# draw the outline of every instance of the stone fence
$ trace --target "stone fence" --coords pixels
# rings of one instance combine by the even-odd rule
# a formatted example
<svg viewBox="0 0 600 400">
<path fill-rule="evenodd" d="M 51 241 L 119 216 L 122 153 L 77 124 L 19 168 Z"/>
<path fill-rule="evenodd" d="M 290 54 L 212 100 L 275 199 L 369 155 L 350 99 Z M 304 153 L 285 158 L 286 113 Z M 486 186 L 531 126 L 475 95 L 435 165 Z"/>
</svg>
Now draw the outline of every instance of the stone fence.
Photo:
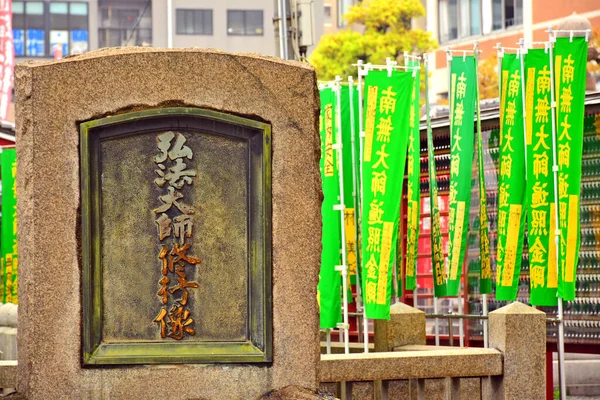
<svg viewBox="0 0 600 400">
<path fill-rule="evenodd" d="M 375 321 L 375 353 L 336 354 L 322 355 L 320 370 L 321 389 L 343 399 L 469 399 L 545 399 L 545 314 L 518 302 L 504 307 L 489 314 L 490 333 L 488 349 L 425 346 L 425 313 L 401 303 L 392 306 L 390 321 Z"/>
<path fill-rule="evenodd" d="M 381 399 L 466 399 L 470 400 L 505 399 L 545 399 L 545 314 L 532 308 L 517 302 L 504 307 L 489 314 L 490 334 L 488 349 L 476 348 L 438 347 L 425 345 L 425 313 L 401 303 L 392 306 L 390 321 L 377 321 L 375 325 L 375 352 L 321 355 L 320 370 L 321 390 L 344 400 Z M 16 361 L 0 361 L 0 388 L 15 387 L 17 383 Z"/>
</svg>

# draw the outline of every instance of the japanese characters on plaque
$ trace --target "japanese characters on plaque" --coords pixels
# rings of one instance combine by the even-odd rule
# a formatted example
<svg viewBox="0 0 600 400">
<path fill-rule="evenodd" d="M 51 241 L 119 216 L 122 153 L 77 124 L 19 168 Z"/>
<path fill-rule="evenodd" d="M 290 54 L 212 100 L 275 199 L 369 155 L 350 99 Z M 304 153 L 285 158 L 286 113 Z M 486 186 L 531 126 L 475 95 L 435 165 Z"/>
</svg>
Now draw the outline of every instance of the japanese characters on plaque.
<svg viewBox="0 0 600 400">
<path fill-rule="evenodd" d="M 196 265 L 200 264 L 200 259 L 190 255 L 192 243 L 194 207 L 186 204 L 184 198 L 187 187 L 193 184 L 193 178 L 197 175 L 196 171 L 188 167 L 193 158 L 193 151 L 185 145 L 186 139 L 182 133 L 169 131 L 157 135 L 157 146 L 159 153 L 154 158 L 157 167 L 155 171 L 158 176 L 153 183 L 163 190 L 163 194 L 158 197 L 159 206 L 152 210 L 155 220 L 160 248 L 158 256 L 162 276 L 158 283 L 159 288 L 157 295 L 159 299 L 160 309 L 154 321 L 160 330 L 161 338 L 179 340 L 188 335 L 195 336 L 194 321 L 189 306 L 189 290 L 197 289 L 200 285 L 189 277 Z"/>
</svg>

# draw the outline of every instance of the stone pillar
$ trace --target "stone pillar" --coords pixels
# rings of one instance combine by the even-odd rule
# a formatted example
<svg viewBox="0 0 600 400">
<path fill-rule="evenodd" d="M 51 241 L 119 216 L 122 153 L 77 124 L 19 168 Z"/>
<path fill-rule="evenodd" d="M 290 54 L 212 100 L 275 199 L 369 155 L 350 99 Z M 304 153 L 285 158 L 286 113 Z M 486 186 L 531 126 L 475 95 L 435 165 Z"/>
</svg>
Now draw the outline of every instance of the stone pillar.
<svg viewBox="0 0 600 400">
<path fill-rule="evenodd" d="M 53 62 L 32 61 L 21 63 L 15 68 L 19 240 L 18 393 L 29 399 L 168 398 L 256 399 L 273 390 L 295 385 L 315 392 L 318 388 L 319 350 L 317 288 L 321 248 L 321 182 L 319 172 L 319 98 L 314 69 L 306 64 L 252 54 L 233 54 L 207 49 L 169 49 L 126 47 L 94 51 Z M 162 331 L 160 280 L 170 274 L 171 288 L 177 278 L 168 269 L 162 274 L 158 250 L 177 247 L 189 282 L 198 282 L 190 294 L 187 341 Z M 168 164 L 158 166 L 159 170 L 184 159 L 194 183 L 157 183 L 158 142 L 172 144 Z M 164 196 L 172 196 L 165 201 L 167 225 L 194 212 L 193 236 L 190 224 L 178 247 L 170 227 L 157 233 L 156 216 Z M 92 241 L 89 234 L 110 220 L 124 223 L 119 229 L 98 229 Z M 192 242 L 188 260 L 198 256 L 202 266 L 183 259 L 183 248 Z M 177 311 L 183 308 L 178 292 L 167 296 Z M 228 344 L 214 342 L 217 330 L 226 333 Z M 105 202 L 88 213 L 93 202 Z M 135 350 L 151 345 L 155 352 Z M 123 261 L 109 261 L 120 253 Z M 120 279 L 122 273 L 132 274 L 130 279 Z M 104 352 L 112 346 L 119 354 Z M 184 207 L 176 204 L 185 195 Z M 114 128 L 113 134 L 99 127 Z"/>
<path fill-rule="evenodd" d="M 426 345 L 426 328 L 425 313 L 422 311 L 402 303 L 397 303 L 391 306 L 389 321 L 381 320 L 375 320 L 375 352 L 384 352 L 393 351 L 394 347 L 406 345 Z M 411 398 L 411 380 L 405 380 L 403 381 L 395 381 L 381 382 L 382 396 L 383 399 L 404 398 Z"/>
<path fill-rule="evenodd" d="M 546 314 L 519 302 L 515 302 L 489 313 L 489 346 L 502 351 L 504 359 L 504 375 L 492 378 L 492 394 L 494 399 L 544 399 L 546 387 L 545 359 L 546 345 Z"/>
<path fill-rule="evenodd" d="M 402 303 L 397 303 L 390 307 L 390 321 L 380 320 L 375 320 L 375 352 L 393 351 L 393 348 L 405 345 L 426 345 L 426 332 L 425 313 L 422 311 Z"/>
</svg>

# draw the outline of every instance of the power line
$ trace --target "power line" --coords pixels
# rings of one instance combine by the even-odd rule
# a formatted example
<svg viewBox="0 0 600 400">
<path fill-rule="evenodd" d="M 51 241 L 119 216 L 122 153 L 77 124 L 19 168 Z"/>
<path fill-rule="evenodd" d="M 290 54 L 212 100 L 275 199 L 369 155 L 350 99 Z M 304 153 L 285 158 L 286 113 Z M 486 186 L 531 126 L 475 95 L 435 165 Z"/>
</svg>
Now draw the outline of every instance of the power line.
<svg viewBox="0 0 600 400">
<path fill-rule="evenodd" d="M 125 44 L 126 46 L 129 45 L 129 42 L 133 36 L 137 29 L 139 25 L 142 18 L 143 18 L 148 7 L 151 2 L 151 0 L 148 0 L 146 3 L 144 8 L 142 12 L 138 18 L 134 27 L 133 28 L 131 33 Z"/>
</svg>

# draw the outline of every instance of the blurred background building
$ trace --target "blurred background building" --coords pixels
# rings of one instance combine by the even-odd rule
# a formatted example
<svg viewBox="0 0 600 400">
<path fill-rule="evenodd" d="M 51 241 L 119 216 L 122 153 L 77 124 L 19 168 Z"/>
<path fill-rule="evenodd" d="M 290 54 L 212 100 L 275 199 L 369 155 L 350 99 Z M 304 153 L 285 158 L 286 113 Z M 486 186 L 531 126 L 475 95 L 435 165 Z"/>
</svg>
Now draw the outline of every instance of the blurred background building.
<svg viewBox="0 0 600 400">
<path fill-rule="evenodd" d="M 481 61 L 496 54 L 495 45 L 500 42 L 504 47 L 518 47 L 519 38 L 524 38 L 526 43 L 549 40 L 547 30 L 550 25 L 555 27 L 566 17 L 574 13 L 589 20 L 593 28 L 600 26 L 600 2 L 596 0 L 581 0 L 573 1 L 551 0 L 547 1 L 539 0 L 421 0 L 426 8 L 427 18 L 416 22 L 420 28 L 431 32 L 438 41 L 440 48 L 431 56 L 430 65 L 433 71 L 431 85 L 435 92 L 429 94 L 433 101 L 435 95 L 447 98 L 448 86 L 448 73 L 444 48 L 448 46 L 452 49 L 472 49 L 476 39 L 482 52 Z"/>
</svg>

